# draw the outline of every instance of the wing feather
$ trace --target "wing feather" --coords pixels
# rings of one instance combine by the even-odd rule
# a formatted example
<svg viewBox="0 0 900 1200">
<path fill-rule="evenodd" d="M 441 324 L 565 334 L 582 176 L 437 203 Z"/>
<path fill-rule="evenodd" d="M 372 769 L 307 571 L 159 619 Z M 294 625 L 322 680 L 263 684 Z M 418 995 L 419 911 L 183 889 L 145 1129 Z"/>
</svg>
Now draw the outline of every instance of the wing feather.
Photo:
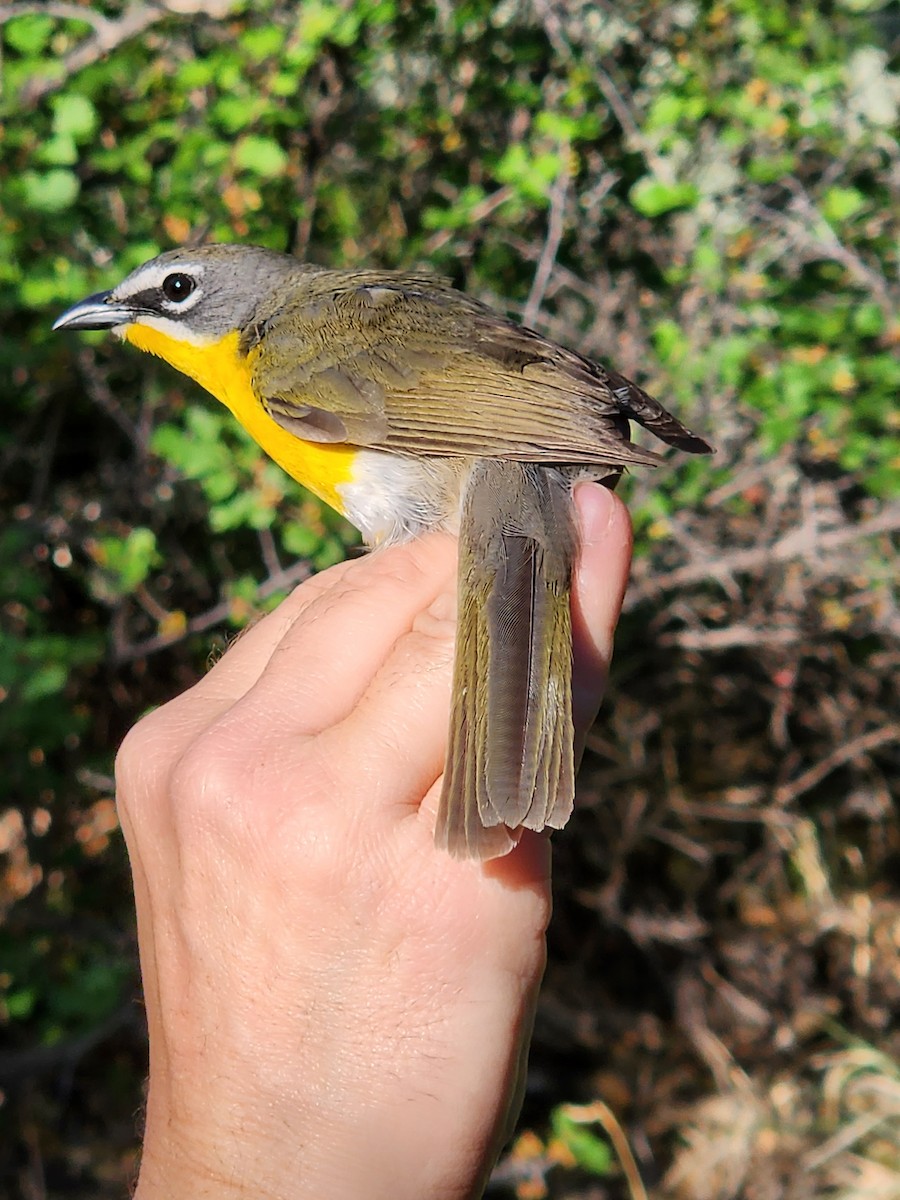
<svg viewBox="0 0 900 1200">
<path fill-rule="evenodd" d="M 709 449 L 650 396 L 624 378 L 512 322 L 440 280 L 388 272 L 303 272 L 270 300 L 271 312 L 255 315 L 247 344 L 255 392 L 274 420 L 297 435 L 317 441 L 340 441 L 416 455 L 481 456 L 550 463 L 655 464 L 660 457 L 630 442 L 627 419 L 636 419 L 664 440 L 700 453 Z"/>
</svg>

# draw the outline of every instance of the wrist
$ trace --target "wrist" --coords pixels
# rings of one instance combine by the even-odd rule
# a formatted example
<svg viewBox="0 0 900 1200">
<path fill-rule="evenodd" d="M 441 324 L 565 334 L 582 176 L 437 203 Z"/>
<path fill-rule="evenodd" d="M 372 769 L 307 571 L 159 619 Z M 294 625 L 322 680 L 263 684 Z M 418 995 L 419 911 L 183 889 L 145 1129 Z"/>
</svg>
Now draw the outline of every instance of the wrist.
<svg viewBox="0 0 900 1200">
<path fill-rule="evenodd" d="M 209 1088 L 198 1085 L 190 1103 L 180 1102 L 176 1090 L 150 1081 L 140 1172 L 134 1200 L 238 1200 L 252 1196 L 264 1200 L 304 1200 L 297 1164 L 300 1154 L 299 1147 L 289 1143 L 297 1137 L 291 1121 L 286 1134 L 283 1120 L 262 1102 L 254 1106 L 245 1092 L 232 1092 L 230 1101 Z M 294 1169 L 288 1172 L 281 1159 L 294 1160 Z"/>
<path fill-rule="evenodd" d="M 305 1200 L 423 1200 L 438 1193 L 448 1200 L 473 1200 L 480 1195 L 493 1155 L 472 1144 L 470 1161 L 460 1154 L 449 1170 L 440 1168 L 432 1153 L 423 1155 L 415 1127 L 408 1114 L 360 1100 L 354 1109 L 351 1090 L 335 1086 L 333 1105 L 326 1093 L 312 1109 L 299 1084 L 290 1096 L 252 1096 L 244 1086 L 224 1079 L 213 1082 L 197 1079 L 188 1082 L 180 1099 L 177 1090 L 150 1082 L 143 1150 L 134 1200 Z"/>
</svg>

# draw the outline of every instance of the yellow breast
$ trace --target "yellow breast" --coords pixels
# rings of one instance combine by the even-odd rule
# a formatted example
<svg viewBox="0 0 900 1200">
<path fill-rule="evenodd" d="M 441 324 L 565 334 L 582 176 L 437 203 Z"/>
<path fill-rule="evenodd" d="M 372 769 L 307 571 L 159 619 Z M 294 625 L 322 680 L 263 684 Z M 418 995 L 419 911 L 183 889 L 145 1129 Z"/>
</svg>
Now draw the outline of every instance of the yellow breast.
<svg viewBox="0 0 900 1200">
<path fill-rule="evenodd" d="M 342 486 L 354 478 L 354 463 L 359 451 L 355 447 L 343 445 L 326 445 L 304 441 L 281 428 L 266 412 L 253 390 L 248 361 L 239 353 L 239 334 L 234 332 L 215 342 L 200 344 L 179 340 L 146 325 L 135 323 L 125 327 L 123 332 L 125 339 L 140 349 L 160 357 L 197 382 L 228 408 L 256 442 L 290 475 L 342 514 L 346 510 L 341 493 Z"/>
</svg>

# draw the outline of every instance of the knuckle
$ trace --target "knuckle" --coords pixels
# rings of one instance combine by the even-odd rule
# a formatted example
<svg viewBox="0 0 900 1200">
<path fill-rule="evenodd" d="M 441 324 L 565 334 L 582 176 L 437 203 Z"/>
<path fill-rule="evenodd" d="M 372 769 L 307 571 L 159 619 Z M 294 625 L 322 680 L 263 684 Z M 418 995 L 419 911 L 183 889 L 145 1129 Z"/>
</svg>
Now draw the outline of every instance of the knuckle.
<svg viewBox="0 0 900 1200">
<path fill-rule="evenodd" d="M 454 643 L 452 632 L 445 634 L 430 630 L 416 629 L 404 638 L 396 656 L 396 670 L 398 674 L 429 677 L 435 674 L 449 671 L 453 658 Z"/>
<path fill-rule="evenodd" d="M 451 654 L 455 640 L 457 628 L 457 609 L 455 592 L 445 591 L 438 595 L 433 602 L 414 617 L 408 639 L 413 650 L 423 653 L 429 658 L 442 661 Z"/>
<path fill-rule="evenodd" d="M 414 623 L 414 628 L 419 628 L 432 637 L 452 640 L 456 633 L 458 610 L 457 589 L 449 587 L 440 592 L 428 607 L 419 614 Z"/>
<path fill-rule="evenodd" d="M 164 708 L 158 708 L 145 715 L 128 731 L 117 752 L 114 767 L 117 791 L 120 802 L 129 803 L 141 795 L 156 791 L 164 778 L 165 768 L 161 752 L 167 739 L 166 734 L 167 719 Z"/>
<path fill-rule="evenodd" d="M 259 765 L 259 748 L 226 715 L 204 725 L 190 707 L 176 700 L 146 715 L 128 732 L 116 756 L 115 769 L 118 802 L 135 822 L 170 820 L 184 833 L 192 827 L 207 829 L 230 814 L 235 817 L 236 800 Z"/>
<path fill-rule="evenodd" d="M 221 720 L 206 729 L 189 743 L 172 766 L 168 780 L 168 789 L 175 821 L 182 827 L 208 832 L 226 825 L 245 822 L 243 797 L 255 787 L 260 765 L 258 751 L 244 739 L 239 738 L 231 722 Z"/>
</svg>

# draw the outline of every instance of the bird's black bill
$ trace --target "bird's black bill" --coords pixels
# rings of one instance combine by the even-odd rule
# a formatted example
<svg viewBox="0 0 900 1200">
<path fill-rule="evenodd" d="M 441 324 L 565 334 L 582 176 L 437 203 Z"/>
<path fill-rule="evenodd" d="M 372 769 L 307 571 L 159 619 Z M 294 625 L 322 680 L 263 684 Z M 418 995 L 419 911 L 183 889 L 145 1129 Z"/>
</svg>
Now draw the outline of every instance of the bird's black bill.
<svg viewBox="0 0 900 1200">
<path fill-rule="evenodd" d="M 76 330 L 96 330 L 107 329 L 130 323 L 135 319 L 136 313 L 133 306 L 111 301 L 111 292 L 100 292 L 88 297 L 65 312 L 56 320 L 52 327 L 53 332 L 61 329 Z"/>
</svg>

